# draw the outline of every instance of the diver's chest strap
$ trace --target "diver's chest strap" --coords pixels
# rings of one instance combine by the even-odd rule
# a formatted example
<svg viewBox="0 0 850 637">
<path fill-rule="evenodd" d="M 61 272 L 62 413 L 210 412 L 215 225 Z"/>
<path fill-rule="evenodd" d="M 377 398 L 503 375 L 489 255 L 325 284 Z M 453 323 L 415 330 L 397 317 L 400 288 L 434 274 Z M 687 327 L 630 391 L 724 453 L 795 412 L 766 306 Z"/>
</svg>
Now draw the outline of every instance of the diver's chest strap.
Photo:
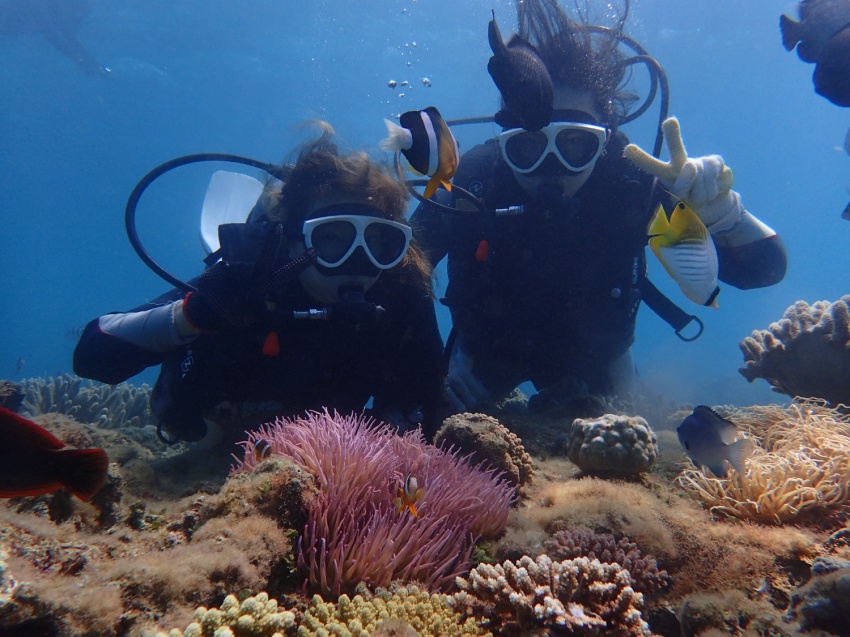
<svg viewBox="0 0 850 637">
<path fill-rule="evenodd" d="M 654 312 L 674 329 L 677 336 L 684 341 L 689 342 L 697 339 L 702 333 L 704 329 L 703 323 L 697 316 L 688 314 L 676 305 L 661 292 L 646 276 L 641 276 L 638 283 L 642 301 Z M 697 331 L 695 335 L 686 337 L 680 332 L 693 321 L 697 324 Z"/>
</svg>

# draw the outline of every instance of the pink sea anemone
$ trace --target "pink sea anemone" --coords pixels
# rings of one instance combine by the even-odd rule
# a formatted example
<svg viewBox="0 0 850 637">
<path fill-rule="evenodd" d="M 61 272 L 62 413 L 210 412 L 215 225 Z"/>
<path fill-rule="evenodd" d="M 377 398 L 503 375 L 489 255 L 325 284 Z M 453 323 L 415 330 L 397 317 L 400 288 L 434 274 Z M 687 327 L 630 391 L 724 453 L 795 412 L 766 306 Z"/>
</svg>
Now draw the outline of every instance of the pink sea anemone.
<svg viewBox="0 0 850 637">
<path fill-rule="evenodd" d="M 418 581 L 437 591 L 451 589 L 457 576 L 467 572 L 474 544 L 480 539 L 495 538 L 503 532 L 515 493 L 502 474 L 470 465 L 468 458 L 427 444 L 418 430 L 398 437 L 387 426 L 360 415 L 341 416 L 324 411 L 293 419 L 279 419 L 251 433 L 243 444 L 246 454 L 234 471 L 249 470 L 258 463 L 253 451 L 258 440 L 267 441 L 273 456 L 289 458 L 315 477 L 320 492 L 309 504 L 308 519 L 298 544 L 298 560 L 312 589 L 334 596 L 351 591 L 361 581 L 373 586 L 386 586 L 393 580 Z M 424 492 L 417 504 L 417 516 L 393 502 L 407 475 L 413 475 Z"/>
</svg>

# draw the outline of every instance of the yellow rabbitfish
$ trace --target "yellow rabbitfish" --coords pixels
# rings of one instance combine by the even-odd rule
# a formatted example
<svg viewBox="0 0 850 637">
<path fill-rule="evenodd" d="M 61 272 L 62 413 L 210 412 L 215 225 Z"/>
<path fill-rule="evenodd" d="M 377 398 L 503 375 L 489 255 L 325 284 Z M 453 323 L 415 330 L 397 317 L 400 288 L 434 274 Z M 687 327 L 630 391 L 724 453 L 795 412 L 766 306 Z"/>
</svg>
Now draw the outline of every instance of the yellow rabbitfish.
<svg viewBox="0 0 850 637">
<path fill-rule="evenodd" d="M 683 202 L 679 202 L 674 209 L 669 220 L 663 206 L 659 204 L 648 230 L 650 247 L 666 270 L 679 286 L 685 296 L 697 304 L 717 308 L 718 282 L 718 261 L 714 243 L 706 227 L 694 211 Z"/>
</svg>

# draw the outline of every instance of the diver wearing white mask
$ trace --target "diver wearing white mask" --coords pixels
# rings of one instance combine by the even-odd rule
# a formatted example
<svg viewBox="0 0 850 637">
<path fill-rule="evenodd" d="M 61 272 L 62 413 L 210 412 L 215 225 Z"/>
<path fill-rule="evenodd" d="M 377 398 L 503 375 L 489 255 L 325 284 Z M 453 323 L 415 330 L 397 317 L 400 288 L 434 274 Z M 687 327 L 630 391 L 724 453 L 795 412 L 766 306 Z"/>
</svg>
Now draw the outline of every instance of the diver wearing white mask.
<svg viewBox="0 0 850 637">
<path fill-rule="evenodd" d="M 195 289 L 184 296 L 176 290 L 130 312 L 105 314 L 87 325 L 74 354 L 74 370 L 81 376 L 116 384 L 154 364 L 163 365 L 152 395 L 152 408 L 160 420 L 159 435 L 165 442 L 202 440 L 207 431 L 204 415 L 221 402 L 271 405 L 271 415 L 295 415 L 309 409 L 330 408 L 341 412 L 361 411 L 371 398 L 373 414 L 403 428 L 421 424 L 432 434 L 440 395 L 442 343 L 438 332 L 430 287 L 430 269 L 415 244 L 410 227 L 403 221 L 408 193 L 391 171 L 360 152 L 343 153 L 332 140 L 333 130 L 324 123 L 321 137 L 301 148 L 284 181 L 267 187 L 248 223 L 220 227 L 221 257 L 193 282 Z"/>
</svg>

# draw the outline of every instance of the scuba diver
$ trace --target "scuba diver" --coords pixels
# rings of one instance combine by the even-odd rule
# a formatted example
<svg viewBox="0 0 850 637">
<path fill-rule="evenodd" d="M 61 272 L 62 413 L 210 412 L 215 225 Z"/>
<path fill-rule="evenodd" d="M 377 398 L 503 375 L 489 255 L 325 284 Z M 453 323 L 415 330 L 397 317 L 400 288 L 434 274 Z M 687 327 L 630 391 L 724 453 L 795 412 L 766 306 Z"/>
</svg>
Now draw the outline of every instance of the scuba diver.
<svg viewBox="0 0 850 637">
<path fill-rule="evenodd" d="M 717 154 L 688 160 L 674 119 L 665 122 L 672 161 L 662 162 L 634 147 L 624 156 L 628 141 L 618 127 L 646 110 L 654 94 L 637 112 L 628 113 L 635 99 L 623 87 L 635 62 L 645 63 L 655 79 L 664 71 L 644 53 L 628 59 L 620 49 L 623 43 L 640 47 L 624 34 L 628 0 L 612 28 L 590 25 L 586 14 L 573 19 L 553 0 L 528 0 L 517 4 L 518 34 L 505 44 L 493 17 L 489 34 L 493 54 L 487 67 L 503 98 L 494 119 L 503 132 L 462 154 L 451 193 L 440 190 L 431 201 L 422 201 L 410 220 L 415 233 L 433 266 L 447 256 L 448 284 L 444 302 L 450 310 L 455 331 L 445 347 L 449 357 L 447 393 L 458 411 L 501 399 L 521 383 L 530 380 L 538 391 L 626 395 L 637 376 L 631 353 L 638 307 L 643 301 L 672 325 L 683 340 L 693 340 L 680 333 L 696 317 L 685 314 L 646 279 L 645 248 L 649 240 L 648 227 L 661 202 L 668 213 L 683 200 L 708 232 L 719 280 L 745 290 L 779 283 L 787 269 L 784 245 L 775 232 L 744 209 L 739 194 L 731 189 L 731 172 Z M 700 302 L 709 305 L 715 303 L 716 285 Z M 656 139 L 656 156 L 660 153 L 661 137 Z M 666 111 L 666 96 L 662 93 L 662 112 Z"/>
<path fill-rule="evenodd" d="M 438 330 L 430 283 L 431 270 L 404 220 L 408 192 L 388 167 L 375 163 L 363 152 L 343 152 L 334 140 L 331 126 L 320 122 L 321 136 L 300 148 L 295 163 L 268 169 L 276 178 L 268 182 L 246 222 L 218 226 L 220 249 L 207 258 L 208 267 L 200 277 L 132 311 L 102 315 L 87 325 L 74 352 L 75 374 L 114 385 L 152 365 L 161 364 L 161 372 L 152 393 L 151 406 L 159 421 L 158 434 L 165 443 L 202 440 L 207 432 L 210 411 L 225 400 L 232 404 L 265 404 L 271 416 L 292 416 L 310 408 L 360 412 L 372 398 L 371 414 L 403 430 L 421 424 L 426 435 L 434 434 L 442 384 L 442 342 Z M 128 213 L 144 189 L 141 181 L 128 204 Z"/>
<path fill-rule="evenodd" d="M 89 2 L 85 0 L 28 0 L 24 2 L 17 0 L 0 0 L 0 37 L 8 38 L 32 34 L 38 34 L 87 74 L 95 76 L 109 76 L 111 72 L 109 68 L 99 64 L 78 38 L 77 34 L 90 10 Z"/>
</svg>

